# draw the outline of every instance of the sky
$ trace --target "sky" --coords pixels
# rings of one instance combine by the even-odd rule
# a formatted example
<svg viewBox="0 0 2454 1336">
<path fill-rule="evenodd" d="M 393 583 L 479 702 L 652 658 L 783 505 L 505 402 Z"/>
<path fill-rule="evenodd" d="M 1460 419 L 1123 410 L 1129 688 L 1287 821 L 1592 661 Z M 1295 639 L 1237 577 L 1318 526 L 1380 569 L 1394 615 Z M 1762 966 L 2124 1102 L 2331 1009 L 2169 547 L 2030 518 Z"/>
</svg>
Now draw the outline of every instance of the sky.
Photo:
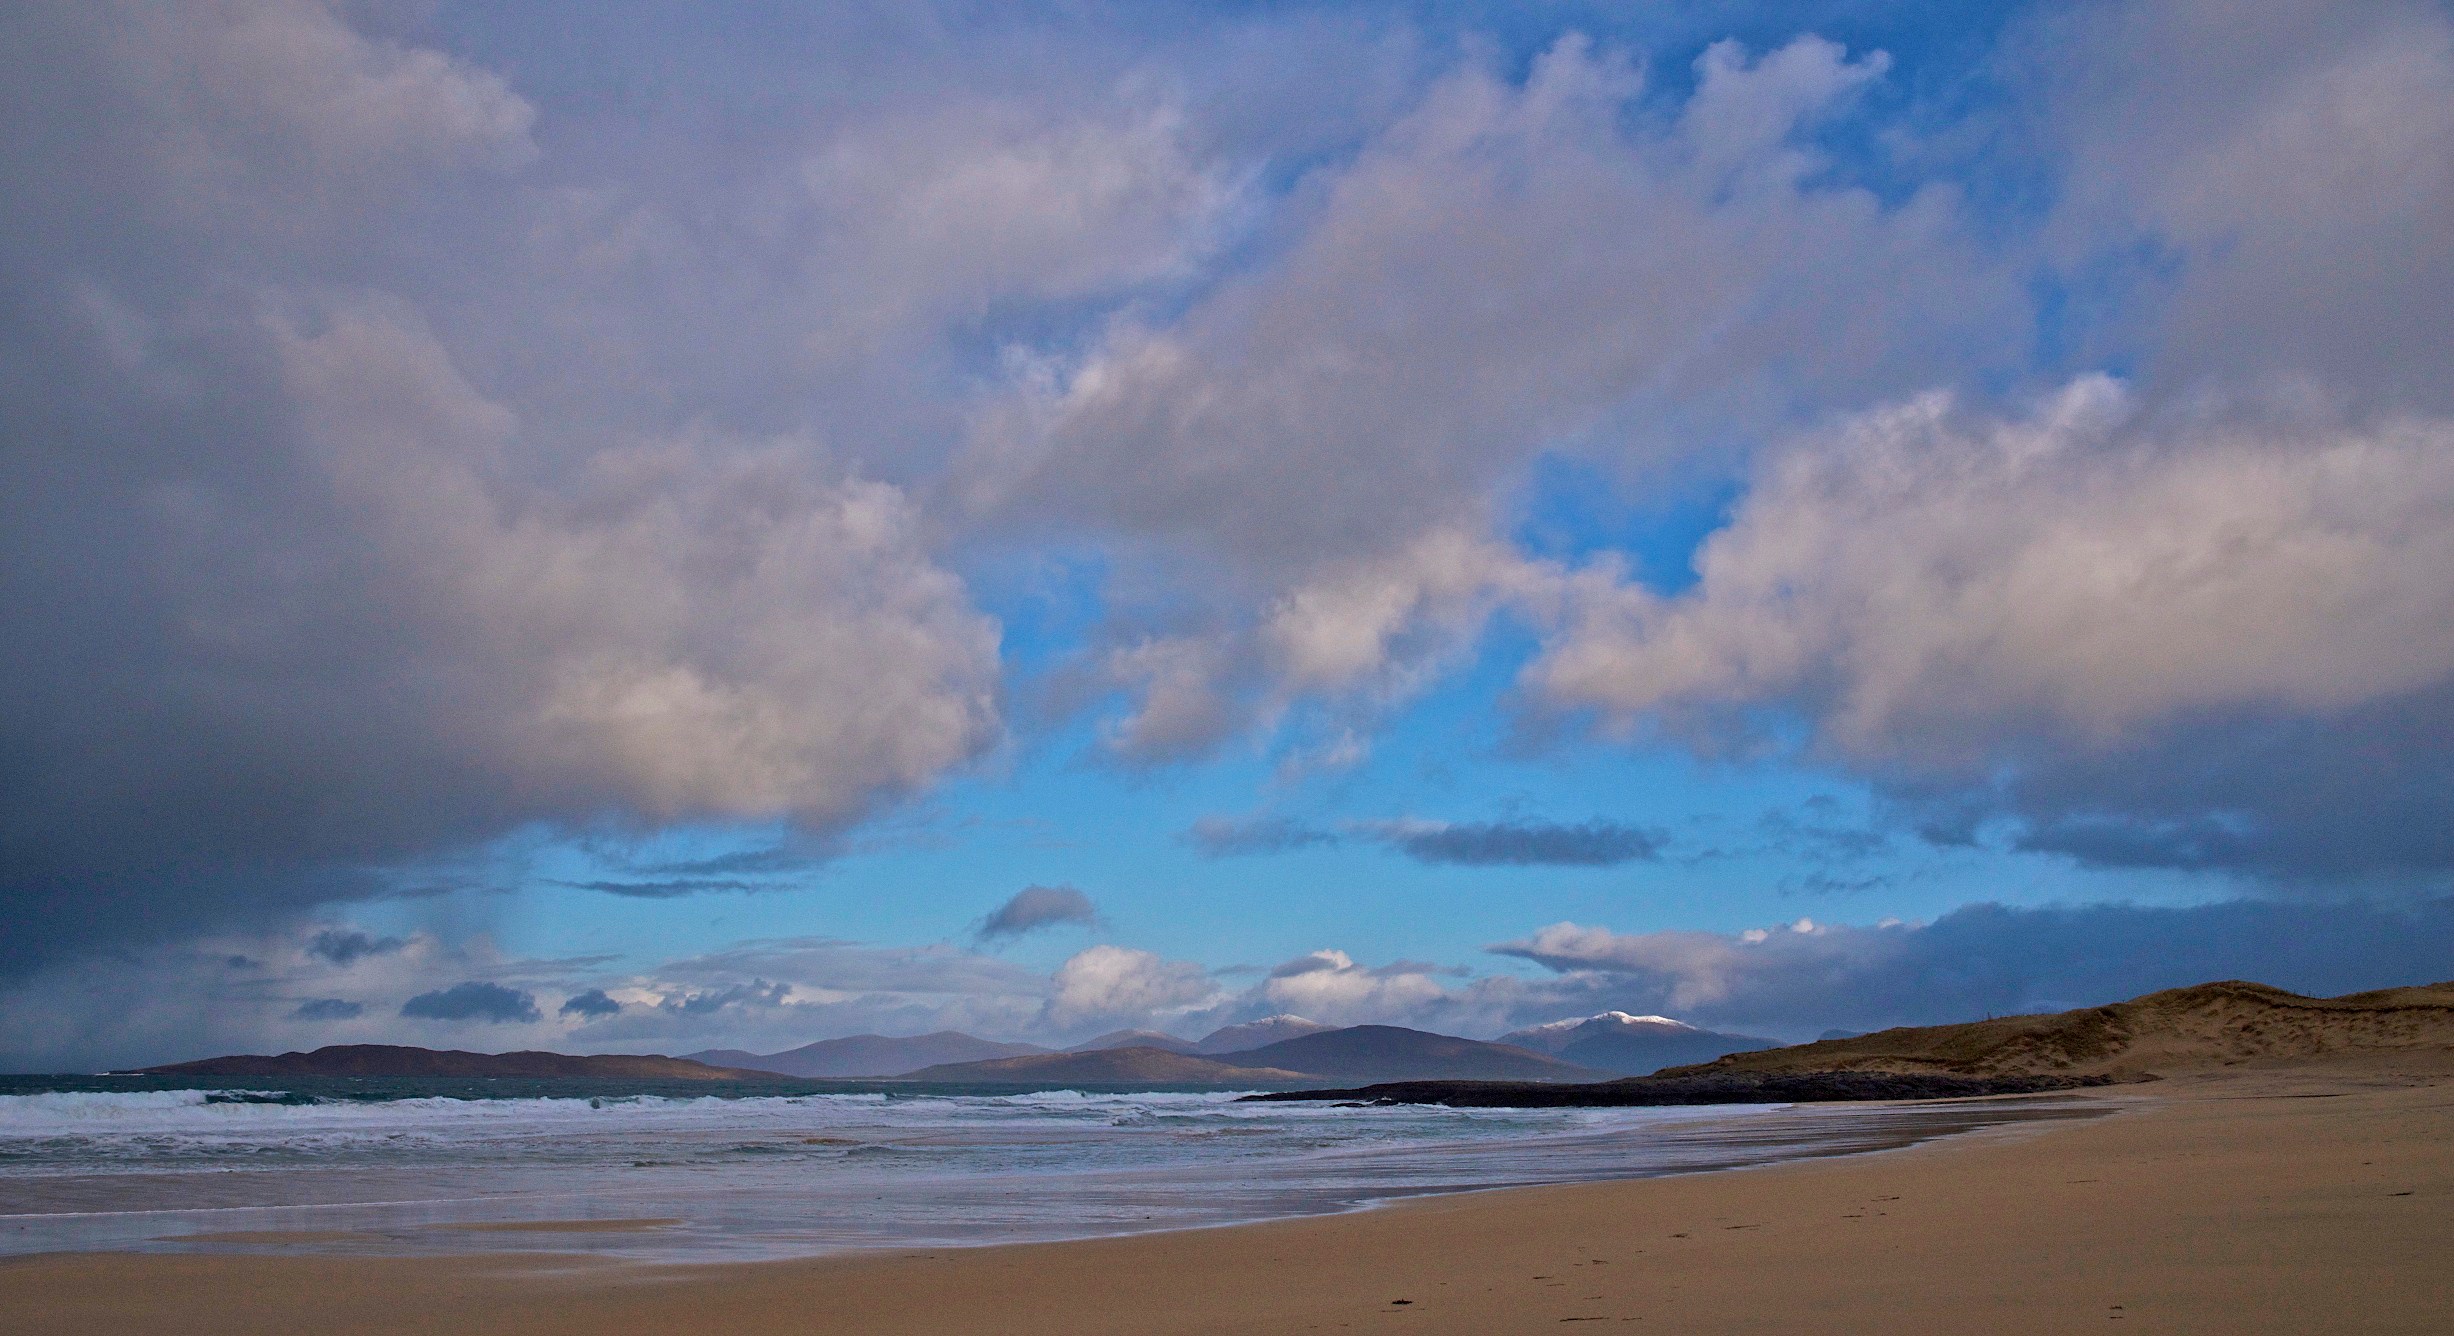
<svg viewBox="0 0 2454 1336">
<path fill-rule="evenodd" d="M 1188 1034 L 1275 1013 L 1478 1035 L 1617 1007 L 1775 1039 L 2085 1005 L 2223 976 L 2328 994 L 2454 977 L 2454 207 L 2454 8 L 2444 4 L 937 4 L 99 0 L 0 13 L 0 673 L 0 1070 L 75 1070 L 341 1042 L 672 1053 L 947 1028 L 1058 1045 L 1126 1026 Z"/>
</svg>

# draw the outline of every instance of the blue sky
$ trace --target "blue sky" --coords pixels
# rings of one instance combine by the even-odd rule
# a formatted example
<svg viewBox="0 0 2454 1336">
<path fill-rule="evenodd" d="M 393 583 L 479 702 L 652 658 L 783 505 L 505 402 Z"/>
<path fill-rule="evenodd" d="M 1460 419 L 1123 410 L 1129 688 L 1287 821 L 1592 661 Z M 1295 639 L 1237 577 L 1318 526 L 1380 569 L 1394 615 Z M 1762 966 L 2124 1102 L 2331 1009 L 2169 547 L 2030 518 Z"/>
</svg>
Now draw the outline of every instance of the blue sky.
<svg viewBox="0 0 2454 1336">
<path fill-rule="evenodd" d="M 2336 992 L 2454 974 L 2454 384 L 2442 311 L 2454 300 L 2454 16 L 2442 3 L 2223 5 L 485 5 L 236 0 L 175 10 L 101 5 L 7 19 L 6 167 L 27 189 L 0 207 L 5 656 L 0 683 L 0 1064 L 76 1067 L 354 1040 L 669 1052 L 949 1027 L 1057 1043 L 1127 1024 L 1193 1031 L 1281 1011 L 1481 1033 L 1617 1006 L 1785 1037 L 2101 1000 L 2223 973 Z M 512 1002 L 450 1017 L 416 999 L 471 983 Z"/>
</svg>

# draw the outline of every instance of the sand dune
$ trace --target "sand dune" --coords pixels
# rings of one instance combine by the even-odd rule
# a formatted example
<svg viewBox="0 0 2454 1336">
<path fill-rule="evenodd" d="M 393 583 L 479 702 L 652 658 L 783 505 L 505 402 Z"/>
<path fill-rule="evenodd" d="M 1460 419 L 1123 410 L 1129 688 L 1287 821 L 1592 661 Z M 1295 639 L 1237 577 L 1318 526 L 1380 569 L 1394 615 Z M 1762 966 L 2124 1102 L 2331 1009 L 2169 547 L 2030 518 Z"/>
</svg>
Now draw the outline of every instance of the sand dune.
<svg viewBox="0 0 2454 1336">
<path fill-rule="evenodd" d="M 2454 1047 L 2454 982 L 2369 992 L 2328 999 L 2312 998 L 2257 983 L 2224 981 L 2154 993 L 2110 1006 L 1943 1026 L 1901 1028 L 1850 1038 L 1726 1056 L 1709 1063 L 1671 1069 L 1660 1075 L 1858 1071 L 1979 1077 L 2059 1075 L 2133 1079 L 2205 1070 L 2254 1061 L 2315 1059 L 2366 1052 Z"/>
</svg>

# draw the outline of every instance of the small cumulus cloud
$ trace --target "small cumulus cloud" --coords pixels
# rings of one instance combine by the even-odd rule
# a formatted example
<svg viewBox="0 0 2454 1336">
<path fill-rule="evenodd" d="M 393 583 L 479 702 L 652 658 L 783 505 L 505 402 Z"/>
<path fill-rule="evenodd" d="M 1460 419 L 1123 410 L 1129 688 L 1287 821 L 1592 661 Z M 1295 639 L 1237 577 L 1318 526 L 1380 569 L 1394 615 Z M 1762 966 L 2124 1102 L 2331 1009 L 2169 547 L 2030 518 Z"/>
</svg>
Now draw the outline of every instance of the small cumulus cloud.
<svg viewBox="0 0 2454 1336">
<path fill-rule="evenodd" d="M 1332 949 L 1325 949 L 1308 953 L 1273 968 L 1267 976 L 1272 979 L 1291 978 L 1313 973 L 1346 971 L 1354 968 L 1354 962 L 1346 952 Z"/>
<path fill-rule="evenodd" d="M 1360 966 L 1344 951 L 1324 948 L 1295 958 L 1274 968 L 1250 998 L 1252 1009 L 1271 1012 L 1291 1012 L 1331 1024 L 1354 1024 L 1417 1018 L 1454 1001 L 1449 990 L 1432 975 L 1451 971 L 1414 962 L 1399 962 L 1378 969 Z"/>
<path fill-rule="evenodd" d="M 455 1021 L 477 1020 L 492 1023 L 533 1022 L 543 1019 L 532 994 L 493 983 L 470 981 L 411 997 L 401 1008 L 400 1015 L 409 1018 Z"/>
<path fill-rule="evenodd" d="M 788 1004 L 794 991 L 791 984 L 758 979 L 749 982 L 703 991 L 677 993 L 658 1002 L 659 1009 L 691 1016 L 704 1016 L 730 1008 L 774 1008 Z"/>
<path fill-rule="evenodd" d="M 587 1021 L 620 1013 L 622 1005 L 601 989 L 592 989 L 568 998 L 557 1011 L 559 1015 L 567 1017 L 575 1016 Z"/>
<path fill-rule="evenodd" d="M 354 1019 L 363 1015 L 366 1009 L 364 1003 L 340 998 L 319 998 L 302 1002 L 290 1014 L 293 1019 L 313 1021 L 333 1021 Z"/>
<path fill-rule="evenodd" d="M 1095 906 L 1087 895 L 1071 885 L 1031 885 L 1017 893 L 986 918 L 976 932 L 982 941 L 1007 940 L 1049 927 L 1066 926 L 1092 927 L 1099 922 Z"/>
<path fill-rule="evenodd" d="M 1074 1029 L 1098 1022 L 1122 1020 L 1144 1021 L 1184 1013 L 1217 1001 L 1221 992 L 1206 970 L 1193 963 L 1167 960 L 1150 952 L 1102 944 L 1084 950 L 1064 962 L 1053 976 L 1051 994 L 1043 1014 L 1046 1022 L 1061 1029 Z"/>
</svg>

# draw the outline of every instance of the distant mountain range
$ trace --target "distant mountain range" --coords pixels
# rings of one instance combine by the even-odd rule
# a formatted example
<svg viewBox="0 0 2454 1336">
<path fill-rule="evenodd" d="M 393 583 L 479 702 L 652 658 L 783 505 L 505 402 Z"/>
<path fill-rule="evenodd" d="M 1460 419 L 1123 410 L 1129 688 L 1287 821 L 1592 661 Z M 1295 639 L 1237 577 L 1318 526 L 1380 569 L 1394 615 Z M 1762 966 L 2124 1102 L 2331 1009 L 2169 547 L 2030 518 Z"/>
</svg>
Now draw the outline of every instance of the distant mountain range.
<svg viewBox="0 0 2454 1336">
<path fill-rule="evenodd" d="M 1224 1027 L 1214 1031 L 1196 1043 L 1191 1051 L 1207 1055 L 1214 1055 L 1247 1051 L 1280 1041 L 1322 1032 L 1335 1028 L 1300 1016 L 1281 1014 L 1255 1021 Z"/>
<path fill-rule="evenodd" d="M 1110 1032 L 1071 1047 L 1065 1052 L 1078 1054 L 1125 1048 L 1151 1048 L 1179 1054 L 1188 1054 L 1197 1051 L 1197 1042 L 1160 1032 L 1140 1029 L 1128 1029 Z"/>
<path fill-rule="evenodd" d="M 1707 1062 L 1728 1054 L 1780 1047 L 1779 1040 L 1709 1031 L 1667 1017 L 1608 1011 L 1593 1016 L 1552 1022 L 1503 1035 L 1498 1042 L 1552 1055 L 1563 1061 L 1617 1075 L 1643 1075 L 1668 1067 Z"/>
<path fill-rule="evenodd" d="M 2101 1007 L 1927 1027 L 1911 1027 L 1721 1057 L 1708 1063 L 1587 1085 L 1521 1082 L 1398 1081 L 1345 1089 L 1313 1089 L 1248 1097 L 1267 1100 L 1333 1100 L 1485 1107 L 1589 1107 L 1972 1097 L 2057 1090 L 2215 1071 L 2251 1062 L 2273 1069 L 2300 1064 L 2346 1064 L 2366 1076 L 2435 1079 L 2454 1040 L 2454 981 L 2316 999 L 2253 982 L 2221 981 L 2157 992 Z"/>
<path fill-rule="evenodd" d="M 998 1042 L 950 1030 L 905 1037 L 862 1035 L 821 1041 L 777 1053 L 711 1048 L 675 1058 L 652 1055 L 575 1056 L 543 1052 L 487 1054 L 380 1045 L 333 1046 L 310 1053 L 230 1056 L 145 1070 L 151 1073 L 226 1076 L 305 1076 L 584 1077 L 657 1080 L 800 1079 L 893 1079 L 972 1084 L 1241 1085 L 1307 1082 L 1502 1081 L 1548 1083 L 1594 1081 L 1771 1046 L 1772 1041 L 1701 1030 L 1670 1019 L 1611 1012 L 1529 1028 L 1490 1043 L 1393 1026 L 1332 1027 L 1291 1014 L 1225 1027 L 1196 1040 L 1148 1030 L 1115 1030 L 1061 1052 L 1026 1043 Z"/>
<path fill-rule="evenodd" d="M 324 1076 L 727 1081 L 765 1078 L 769 1073 L 718 1066 L 658 1055 L 569 1055 L 535 1050 L 493 1054 L 388 1045 L 341 1045 L 277 1055 L 237 1055 L 138 1069 L 138 1075 L 257 1077 Z"/>
<path fill-rule="evenodd" d="M 1067 1052 L 1078 1053 L 1130 1047 L 1149 1047 L 1181 1054 L 1214 1056 L 1247 1052 L 1269 1044 L 1337 1028 L 1297 1016 L 1284 1014 L 1221 1028 L 1196 1041 L 1142 1028 L 1113 1031 L 1071 1047 Z"/>
<path fill-rule="evenodd" d="M 882 1078 L 899 1076 L 932 1066 L 1050 1052 L 1040 1045 L 990 1041 L 952 1030 L 915 1036 L 895 1037 L 867 1034 L 820 1041 L 779 1053 L 759 1054 L 733 1049 L 706 1050 L 685 1055 L 691 1061 L 810 1079 Z"/>
<path fill-rule="evenodd" d="M 1143 1045 L 997 1059 L 932 1067 L 909 1074 L 913 1080 L 970 1083 L 1115 1083 L 1139 1079 L 1211 1084 L 1268 1083 L 1309 1080 L 1376 1081 L 1405 1079 L 1591 1082 L 1611 1075 L 1520 1048 L 1391 1026 L 1334 1028 L 1326 1027 L 1247 1050 L 1203 1056 Z"/>
<path fill-rule="evenodd" d="M 894 1037 L 870 1034 L 821 1041 L 778 1053 L 762 1054 L 740 1049 L 709 1049 L 684 1055 L 690 1061 L 812 1079 L 887 1079 L 912 1077 L 929 1068 L 1037 1055 L 1064 1055 L 1040 1045 L 985 1040 L 953 1030 L 916 1036 Z M 1333 1028 L 1298 1016 L 1280 1015 L 1257 1021 L 1224 1027 L 1196 1041 L 1142 1028 L 1114 1031 L 1073 1046 L 1064 1053 L 1081 1054 L 1123 1048 L 1152 1048 L 1178 1054 L 1218 1055 L 1239 1052 Z M 1067 1079 L 1106 1080 L 1111 1078 L 1085 1076 Z M 955 1080 L 989 1079 L 958 1075 Z M 1207 1078 L 1183 1077 L 1188 1082 Z"/>
<path fill-rule="evenodd" d="M 1010 1085 L 1214 1085 L 1237 1086 L 1294 1083 L 1314 1079 L 1313 1075 L 1264 1065 L 1241 1065 L 1145 1045 L 1083 1051 L 1037 1054 L 931 1067 L 911 1074 L 907 1079 L 929 1082 Z"/>
</svg>

